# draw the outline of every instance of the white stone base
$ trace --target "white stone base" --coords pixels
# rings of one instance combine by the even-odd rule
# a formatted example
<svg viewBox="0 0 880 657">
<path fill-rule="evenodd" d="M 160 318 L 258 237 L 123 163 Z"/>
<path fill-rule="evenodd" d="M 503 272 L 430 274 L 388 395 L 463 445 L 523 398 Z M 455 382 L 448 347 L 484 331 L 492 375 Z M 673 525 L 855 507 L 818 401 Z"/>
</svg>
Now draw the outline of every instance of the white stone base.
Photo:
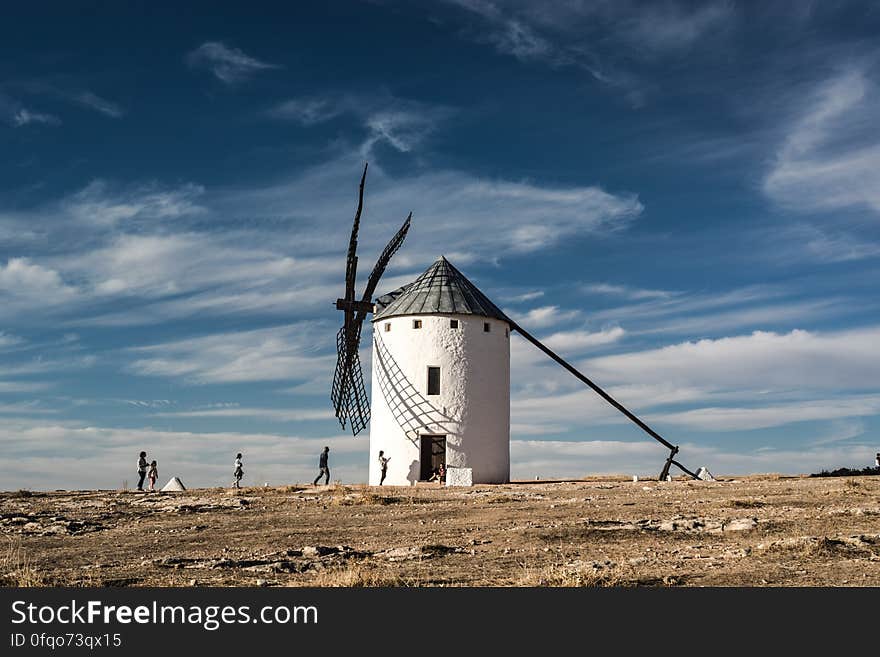
<svg viewBox="0 0 880 657">
<path fill-rule="evenodd" d="M 448 467 L 446 470 L 445 481 L 447 486 L 473 486 L 473 481 L 472 468 L 454 467 Z"/>
</svg>

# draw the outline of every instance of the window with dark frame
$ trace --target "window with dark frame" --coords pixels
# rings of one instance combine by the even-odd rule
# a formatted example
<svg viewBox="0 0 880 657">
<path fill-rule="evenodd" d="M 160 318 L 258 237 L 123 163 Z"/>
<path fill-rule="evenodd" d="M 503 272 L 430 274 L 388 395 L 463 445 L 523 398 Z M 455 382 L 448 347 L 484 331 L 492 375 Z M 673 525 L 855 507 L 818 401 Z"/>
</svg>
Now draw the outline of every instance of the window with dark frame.
<svg viewBox="0 0 880 657">
<path fill-rule="evenodd" d="M 451 319 L 453 320 L 450 320 L 450 328 L 453 329 L 458 329 L 459 327 L 459 321 L 455 319 Z"/>
<path fill-rule="evenodd" d="M 422 320 L 416 319 L 417 320 L 413 320 L 413 328 L 416 329 L 421 329 L 422 327 Z"/>
<path fill-rule="evenodd" d="M 440 395 L 440 367 L 436 367 L 428 366 L 427 395 Z"/>
<path fill-rule="evenodd" d="M 387 332 L 391 330 L 391 327 L 390 322 L 386 322 L 385 324 L 384 322 L 384 331 Z"/>
<path fill-rule="evenodd" d="M 491 328 L 491 326 L 489 322 L 484 322 L 483 328 L 484 332 L 490 332 Z"/>
</svg>

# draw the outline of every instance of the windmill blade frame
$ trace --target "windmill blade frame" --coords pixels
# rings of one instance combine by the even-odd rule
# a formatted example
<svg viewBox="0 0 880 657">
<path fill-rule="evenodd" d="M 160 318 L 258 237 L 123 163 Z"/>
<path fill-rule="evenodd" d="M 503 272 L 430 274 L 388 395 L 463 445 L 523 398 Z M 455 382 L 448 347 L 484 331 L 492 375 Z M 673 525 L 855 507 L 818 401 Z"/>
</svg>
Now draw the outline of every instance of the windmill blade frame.
<svg viewBox="0 0 880 657">
<path fill-rule="evenodd" d="M 360 301 L 355 300 L 355 287 L 357 271 L 357 239 L 363 206 L 364 190 L 368 166 L 367 162 L 360 182 L 358 206 L 354 218 L 346 264 L 346 289 L 344 298 L 337 299 L 336 307 L 344 312 L 344 322 L 337 335 L 337 361 L 331 389 L 331 395 L 336 417 L 344 429 L 347 423 L 356 437 L 367 425 L 370 418 L 370 409 L 359 354 L 362 326 L 368 313 L 373 312 L 372 295 L 391 258 L 402 245 L 411 224 L 412 213 L 409 214 L 401 227 L 385 247 L 372 270 Z"/>
</svg>

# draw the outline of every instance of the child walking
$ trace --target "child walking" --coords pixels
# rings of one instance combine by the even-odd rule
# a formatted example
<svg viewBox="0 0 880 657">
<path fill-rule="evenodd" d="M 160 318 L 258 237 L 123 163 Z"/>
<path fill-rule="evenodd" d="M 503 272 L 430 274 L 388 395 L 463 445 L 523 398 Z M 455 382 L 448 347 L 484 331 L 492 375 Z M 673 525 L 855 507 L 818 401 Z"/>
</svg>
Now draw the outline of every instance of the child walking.
<svg viewBox="0 0 880 657">
<path fill-rule="evenodd" d="M 155 484 L 158 477 L 157 461 L 153 460 L 150 464 L 148 473 L 149 485 L 149 492 L 155 492 Z"/>
</svg>

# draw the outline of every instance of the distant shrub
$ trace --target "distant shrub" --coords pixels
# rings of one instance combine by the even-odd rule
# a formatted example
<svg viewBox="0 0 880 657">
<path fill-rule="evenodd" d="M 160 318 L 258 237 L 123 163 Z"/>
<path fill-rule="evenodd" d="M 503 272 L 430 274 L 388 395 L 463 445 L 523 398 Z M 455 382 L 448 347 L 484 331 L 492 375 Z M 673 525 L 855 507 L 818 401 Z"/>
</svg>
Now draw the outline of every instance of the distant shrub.
<svg viewBox="0 0 880 657">
<path fill-rule="evenodd" d="M 880 475 L 880 467 L 866 467 L 861 469 L 841 468 L 831 471 L 823 470 L 819 473 L 810 474 L 810 477 L 837 477 L 860 476 Z"/>
</svg>

